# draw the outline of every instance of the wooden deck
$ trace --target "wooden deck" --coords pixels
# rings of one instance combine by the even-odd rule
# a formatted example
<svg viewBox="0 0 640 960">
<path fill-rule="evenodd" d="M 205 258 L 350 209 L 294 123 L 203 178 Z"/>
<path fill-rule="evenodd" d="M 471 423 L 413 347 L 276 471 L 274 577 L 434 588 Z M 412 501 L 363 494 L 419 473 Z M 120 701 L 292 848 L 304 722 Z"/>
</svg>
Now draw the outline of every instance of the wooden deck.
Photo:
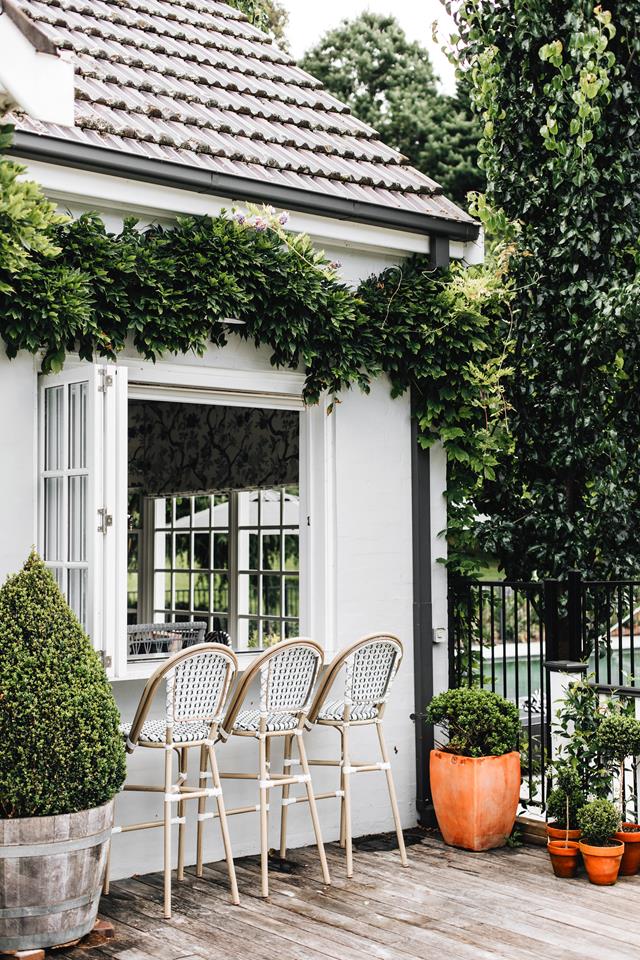
<svg viewBox="0 0 640 960">
<path fill-rule="evenodd" d="M 115 923 L 116 939 L 99 948 L 56 951 L 55 960 L 104 960 L 105 956 L 122 960 L 334 960 L 482 960 L 487 957 L 508 960 L 586 960 L 638 960 L 640 938 L 640 877 L 623 879 L 613 888 L 595 888 L 582 875 L 574 881 L 555 880 L 544 849 L 528 846 L 475 855 L 447 847 L 434 834 L 408 833 L 410 868 L 401 870 L 396 854 L 377 840 L 361 842 L 355 856 L 355 878 L 347 883 L 344 874 L 344 858 L 336 844 L 326 846 L 334 885 L 323 890 L 315 852 L 310 848 L 291 852 L 291 860 L 272 870 L 270 901 L 260 900 L 257 857 L 237 860 L 241 907 L 230 906 L 224 867 L 219 863 L 205 869 L 205 878 L 197 880 L 191 868 L 184 882 L 174 886 L 174 916 L 170 922 L 162 919 L 162 881 L 160 873 L 114 883 L 110 896 L 102 899 L 101 915 Z"/>
</svg>

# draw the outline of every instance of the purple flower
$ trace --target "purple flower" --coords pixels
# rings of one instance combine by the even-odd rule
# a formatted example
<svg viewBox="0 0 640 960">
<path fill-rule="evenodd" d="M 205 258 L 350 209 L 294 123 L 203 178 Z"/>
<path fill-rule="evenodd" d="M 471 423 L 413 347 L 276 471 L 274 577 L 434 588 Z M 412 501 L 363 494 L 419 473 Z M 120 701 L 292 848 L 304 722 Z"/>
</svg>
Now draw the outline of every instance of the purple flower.
<svg viewBox="0 0 640 960">
<path fill-rule="evenodd" d="M 263 231 L 267 229 L 267 224 L 264 219 L 260 217 L 256 217 L 253 223 L 254 228 L 259 231 Z"/>
<path fill-rule="evenodd" d="M 241 213 L 235 213 L 234 215 L 234 219 L 235 219 L 237 223 L 241 225 L 245 223 L 246 217 Z"/>
<path fill-rule="evenodd" d="M 289 218 L 289 217 L 288 213 L 284 212 L 282 213 L 281 213 L 278 219 L 279 223 L 284 226 L 288 222 Z"/>
<path fill-rule="evenodd" d="M 330 263 L 330 268 L 335 271 L 339 270 L 342 266 L 342 263 L 339 261 L 334 261 Z"/>
</svg>

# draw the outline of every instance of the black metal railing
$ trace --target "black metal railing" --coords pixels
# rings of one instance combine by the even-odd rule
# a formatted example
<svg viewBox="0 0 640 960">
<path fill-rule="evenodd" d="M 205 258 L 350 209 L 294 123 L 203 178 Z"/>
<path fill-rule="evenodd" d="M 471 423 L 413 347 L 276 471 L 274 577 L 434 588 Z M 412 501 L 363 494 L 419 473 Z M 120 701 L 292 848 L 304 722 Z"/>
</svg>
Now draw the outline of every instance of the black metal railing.
<svg viewBox="0 0 640 960">
<path fill-rule="evenodd" d="M 477 685 L 500 693 L 518 705 L 521 719 L 521 750 L 523 758 L 523 783 L 522 802 L 528 806 L 544 806 L 547 789 L 547 770 L 551 749 L 550 735 L 552 708 L 549 695 L 549 671 L 545 664 L 566 661 L 579 661 L 587 664 L 587 672 L 595 684 L 640 691 L 640 678 L 636 678 L 636 664 L 640 669 L 640 581 L 603 581 L 583 579 L 578 571 L 570 571 L 564 580 L 530 581 L 501 581 L 463 580 L 451 581 L 449 588 L 449 678 L 451 687 Z"/>
</svg>

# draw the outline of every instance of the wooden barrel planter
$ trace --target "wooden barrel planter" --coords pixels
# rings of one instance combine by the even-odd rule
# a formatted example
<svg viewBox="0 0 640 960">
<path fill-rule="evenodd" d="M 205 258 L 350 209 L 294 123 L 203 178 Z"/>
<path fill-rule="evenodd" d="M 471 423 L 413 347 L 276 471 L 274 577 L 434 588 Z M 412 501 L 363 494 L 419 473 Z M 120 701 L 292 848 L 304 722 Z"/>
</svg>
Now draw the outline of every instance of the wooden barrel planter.
<svg viewBox="0 0 640 960">
<path fill-rule="evenodd" d="M 16 951 L 55 946 L 77 940 L 90 932 L 96 920 L 113 820 L 113 800 L 103 806 L 71 814 L 41 817 L 0 820 L 0 952 Z"/>
</svg>

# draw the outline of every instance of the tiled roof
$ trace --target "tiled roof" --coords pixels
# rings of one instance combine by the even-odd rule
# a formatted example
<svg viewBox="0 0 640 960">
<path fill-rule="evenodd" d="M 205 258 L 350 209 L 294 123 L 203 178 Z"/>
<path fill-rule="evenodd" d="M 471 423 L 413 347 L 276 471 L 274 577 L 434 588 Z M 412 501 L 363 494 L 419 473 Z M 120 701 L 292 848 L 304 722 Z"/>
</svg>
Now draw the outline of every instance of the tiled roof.
<svg viewBox="0 0 640 960">
<path fill-rule="evenodd" d="M 31 134 L 248 180 L 411 214 L 472 226 L 473 220 L 443 195 L 440 186 L 411 167 L 402 155 L 384 145 L 373 130 L 364 124 L 236 10 L 215 0 L 19 0 L 20 7 L 63 55 L 73 58 L 76 72 L 76 126 L 71 128 L 41 123 L 27 116 L 17 117 L 17 129 Z"/>
</svg>

